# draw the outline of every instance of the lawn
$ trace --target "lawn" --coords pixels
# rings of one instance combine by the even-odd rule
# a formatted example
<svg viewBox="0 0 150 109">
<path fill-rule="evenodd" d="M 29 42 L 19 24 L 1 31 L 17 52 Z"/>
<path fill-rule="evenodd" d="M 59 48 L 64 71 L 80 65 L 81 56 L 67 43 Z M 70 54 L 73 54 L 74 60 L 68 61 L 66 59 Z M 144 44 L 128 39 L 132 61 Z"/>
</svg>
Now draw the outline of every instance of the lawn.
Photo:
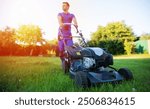
<svg viewBox="0 0 150 109">
<path fill-rule="evenodd" d="M 70 79 L 68 75 L 64 75 L 62 70 L 60 66 L 60 62 L 59 58 L 53 57 L 0 57 L 0 91 L 5 91 L 22 92 L 55 92 L 55 91 L 59 92 L 66 91 L 64 92 L 72 91 L 70 92 L 79 91 L 108 92 L 119 92 L 126 91 L 124 92 L 140 91 L 138 92 L 145 91 L 150 91 L 150 57 L 148 54 L 146 58 L 140 58 L 143 56 L 139 55 L 138 54 L 137 58 L 133 58 L 127 59 L 130 57 L 128 56 L 119 56 L 115 57 L 114 61 L 114 65 L 116 68 L 125 67 L 129 68 L 133 73 L 134 77 L 134 80 L 130 81 L 125 81 L 120 84 L 115 85 L 115 86 L 109 83 L 110 84 L 102 84 L 95 87 L 92 87 L 88 89 L 77 88 L 73 80 Z"/>
</svg>

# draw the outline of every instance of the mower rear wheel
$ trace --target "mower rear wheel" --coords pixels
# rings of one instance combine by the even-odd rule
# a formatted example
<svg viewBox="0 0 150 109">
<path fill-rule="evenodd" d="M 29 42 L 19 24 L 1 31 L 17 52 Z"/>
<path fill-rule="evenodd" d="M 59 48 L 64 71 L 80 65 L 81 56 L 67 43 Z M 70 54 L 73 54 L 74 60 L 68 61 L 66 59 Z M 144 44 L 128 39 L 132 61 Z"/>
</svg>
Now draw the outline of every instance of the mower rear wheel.
<svg viewBox="0 0 150 109">
<path fill-rule="evenodd" d="M 90 87 L 90 82 L 88 78 L 87 77 L 87 73 L 82 71 L 80 71 L 76 73 L 75 78 L 75 84 L 79 87 L 83 88 L 87 88 Z"/>
<path fill-rule="evenodd" d="M 120 75 L 122 75 L 125 79 L 126 80 L 132 80 L 133 79 L 133 75 L 131 71 L 129 69 L 125 68 L 120 68 L 118 71 Z"/>
</svg>

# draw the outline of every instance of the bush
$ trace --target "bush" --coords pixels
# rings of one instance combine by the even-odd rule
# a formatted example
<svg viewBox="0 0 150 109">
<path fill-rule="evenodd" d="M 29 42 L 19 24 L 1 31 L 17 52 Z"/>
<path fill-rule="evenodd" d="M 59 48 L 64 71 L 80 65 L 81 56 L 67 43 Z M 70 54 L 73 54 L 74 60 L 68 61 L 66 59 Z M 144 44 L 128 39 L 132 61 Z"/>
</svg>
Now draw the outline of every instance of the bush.
<svg viewBox="0 0 150 109">
<path fill-rule="evenodd" d="M 133 45 L 132 43 L 127 41 L 126 39 L 124 42 L 124 48 L 126 52 L 127 55 L 130 55 L 132 51 Z"/>
<path fill-rule="evenodd" d="M 112 54 L 114 55 L 123 54 L 124 54 L 124 44 L 122 40 L 104 40 L 96 42 L 96 41 L 91 40 L 91 41 L 88 42 L 88 43 L 90 47 L 95 47 L 93 46 L 97 47 L 104 48 Z"/>
</svg>

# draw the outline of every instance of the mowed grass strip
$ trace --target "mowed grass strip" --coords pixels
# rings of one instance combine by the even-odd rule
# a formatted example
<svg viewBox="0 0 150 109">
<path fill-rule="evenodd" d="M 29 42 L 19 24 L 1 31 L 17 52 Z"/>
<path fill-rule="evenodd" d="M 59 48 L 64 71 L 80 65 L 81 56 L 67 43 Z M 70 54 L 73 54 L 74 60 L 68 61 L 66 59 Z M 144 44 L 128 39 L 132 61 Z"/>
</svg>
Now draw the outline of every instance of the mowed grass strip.
<svg viewBox="0 0 150 109">
<path fill-rule="evenodd" d="M 122 67 L 126 67 L 130 69 L 133 73 L 134 77 L 134 80 L 130 81 L 125 81 L 120 84 L 114 85 L 109 83 L 107 84 L 101 84 L 97 86 L 86 89 L 77 88 L 73 80 L 70 79 L 68 75 L 63 74 L 63 72 L 61 68 L 61 63 L 59 58 L 53 57 L 0 57 L 0 91 L 22 92 L 73 92 L 84 91 L 84 92 L 88 91 L 99 92 L 115 92 L 113 91 L 120 92 L 125 92 L 140 91 L 138 92 L 145 91 L 150 91 L 150 58 L 146 58 L 142 59 L 143 58 L 137 59 L 115 59 L 114 61 L 114 65 L 112 65 L 118 69 Z"/>
</svg>

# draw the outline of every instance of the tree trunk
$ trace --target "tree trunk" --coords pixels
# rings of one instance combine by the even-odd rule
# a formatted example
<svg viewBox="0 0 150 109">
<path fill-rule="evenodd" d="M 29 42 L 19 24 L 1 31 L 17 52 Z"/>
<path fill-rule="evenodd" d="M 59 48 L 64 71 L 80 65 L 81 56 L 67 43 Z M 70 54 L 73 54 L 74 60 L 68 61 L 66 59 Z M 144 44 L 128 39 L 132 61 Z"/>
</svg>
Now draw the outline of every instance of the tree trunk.
<svg viewBox="0 0 150 109">
<path fill-rule="evenodd" d="M 33 47 L 30 52 L 30 56 L 34 55 L 33 54 Z"/>
</svg>

